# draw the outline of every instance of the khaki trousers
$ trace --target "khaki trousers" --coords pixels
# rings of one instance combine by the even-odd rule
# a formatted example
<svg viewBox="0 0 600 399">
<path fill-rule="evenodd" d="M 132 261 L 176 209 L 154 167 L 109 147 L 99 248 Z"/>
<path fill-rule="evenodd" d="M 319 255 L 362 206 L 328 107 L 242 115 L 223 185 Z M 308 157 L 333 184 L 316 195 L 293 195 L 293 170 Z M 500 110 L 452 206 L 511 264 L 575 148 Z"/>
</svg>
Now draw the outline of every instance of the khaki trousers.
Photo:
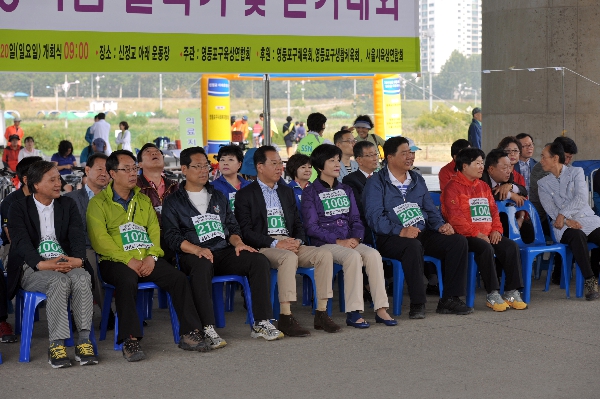
<svg viewBox="0 0 600 399">
<path fill-rule="evenodd" d="M 301 245 L 297 254 L 291 251 L 275 248 L 263 248 L 258 251 L 267 257 L 271 263 L 271 267 L 278 270 L 278 280 L 279 302 L 293 302 L 297 300 L 296 287 L 296 273 L 298 266 L 303 267 L 314 267 L 315 271 L 315 275 L 316 293 L 317 299 L 326 300 L 333 297 L 332 283 L 333 273 L 333 260 L 331 252 L 327 249 Z M 274 237 L 277 239 L 284 239 L 288 237 Z"/>
<path fill-rule="evenodd" d="M 378 251 L 364 244 L 360 244 L 353 249 L 334 244 L 325 244 L 319 248 L 326 249 L 332 253 L 334 263 L 342 264 L 344 279 L 344 292 L 346 311 L 364 311 L 363 282 L 362 266 L 365 266 L 375 310 L 382 308 L 388 308 L 389 304 L 385 286 L 382 258 Z"/>
</svg>

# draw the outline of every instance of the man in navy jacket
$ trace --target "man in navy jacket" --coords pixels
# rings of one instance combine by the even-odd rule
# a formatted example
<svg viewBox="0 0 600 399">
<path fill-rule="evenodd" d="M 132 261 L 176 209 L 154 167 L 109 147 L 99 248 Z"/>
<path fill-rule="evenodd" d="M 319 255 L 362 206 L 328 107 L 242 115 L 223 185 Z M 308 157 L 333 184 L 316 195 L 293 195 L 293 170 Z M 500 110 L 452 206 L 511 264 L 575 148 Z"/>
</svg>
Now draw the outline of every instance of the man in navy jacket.
<svg viewBox="0 0 600 399">
<path fill-rule="evenodd" d="M 450 225 L 445 222 L 432 200 L 422 176 L 412 170 L 415 153 L 418 149 L 410 139 L 398 136 L 387 140 L 384 146 L 384 154 L 387 164 L 384 168 L 367 181 L 362 200 L 365 210 L 365 217 L 369 226 L 375 234 L 377 248 L 382 256 L 401 261 L 411 300 L 409 318 L 420 319 L 425 317 L 426 290 L 423 281 L 423 254 L 442 260 L 444 269 L 444 290 L 436 311 L 445 314 L 468 314 L 473 311 L 459 297 L 465 295 L 468 245 L 465 238 L 455 233 Z"/>
<path fill-rule="evenodd" d="M 481 123 L 482 117 L 482 112 L 480 108 L 476 107 L 472 111 L 473 118 L 468 131 L 468 140 L 473 148 L 477 148 L 481 149 L 482 145 L 482 127 Z"/>
</svg>

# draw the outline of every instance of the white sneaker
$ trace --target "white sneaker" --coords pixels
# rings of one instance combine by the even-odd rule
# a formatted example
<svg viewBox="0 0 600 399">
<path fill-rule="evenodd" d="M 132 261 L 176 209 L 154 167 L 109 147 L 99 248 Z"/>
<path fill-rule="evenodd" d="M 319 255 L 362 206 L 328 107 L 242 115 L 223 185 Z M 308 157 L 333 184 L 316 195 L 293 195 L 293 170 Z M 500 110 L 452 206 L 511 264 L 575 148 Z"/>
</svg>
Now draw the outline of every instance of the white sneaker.
<svg viewBox="0 0 600 399">
<path fill-rule="evenodd" d="M 268 341 L 275 340 L 279 339 L 284 337 L 284 334 L 280 331 L 272 324 L 270 320 L 262 320 L 254 325 L 252 328 L 251 337 L 253 338 L 257 338 L 261 337 Z"/>
<path fill-rule="evenodd" d="M 227 345 L 226 341 L 219 336 L 212 325 L 209 325 L 204 327 L 203 331 L 205 340 L 208 345 L 213 349 L 221 348 Z"/>
</svg>

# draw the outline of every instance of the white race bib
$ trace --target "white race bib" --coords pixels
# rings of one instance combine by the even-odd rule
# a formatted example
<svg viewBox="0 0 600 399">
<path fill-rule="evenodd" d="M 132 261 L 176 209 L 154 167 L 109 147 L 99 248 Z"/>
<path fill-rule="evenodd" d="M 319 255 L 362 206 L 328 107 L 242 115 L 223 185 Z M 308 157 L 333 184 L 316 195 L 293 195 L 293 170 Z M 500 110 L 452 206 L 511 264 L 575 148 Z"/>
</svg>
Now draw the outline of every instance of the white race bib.
<svg viewBox="0 0 600 399">
<path fill-rule="evenodd" d="M 419 222 L 424 220 L 422 212 L 417 203 L 408 202 L 398 206 L 393 209 L 403 226 L 414 226 Z"/>
<path fill-rule="evenodd" d="M 489 203 L 487 198 L 473 198 L 469 199 L 469 203 L 471 215 L 472 222 L 492 222 L 492 220 Z"/>
<path fill-rule="evenodd" d="M 133 249 L 147 249 L 153 246 L 153 245 L 145 228 L 132 222 L 130 222 L 119 226 L 119 229 L 122 241 L 124 251 L 129 251 Z"/>
<path fill-rule="evenodd" d="M 349 198 L 344 190 L 338 189 L 334 190 L 320 193 L 319 196 L 322 202 L 325 216 L 330 216 L 344 214 L 350 212 L 350 203 Z"/>
<path fill-rule="evenodd" d="M 40 243 L 38 247 L 38 252 L 41 257 L 47 260 L 66 255 L 65 253 L 54 235 L 46 236 L 41 238 Z"/>
<path fill-rule="evenodd" d="M 231 210 L 234 211 L 234 202 L 235 200 L 236 192 L 231 192 L 233 193 L 229 193 L 228 197 L 229 201 L 229 205 Z"/>
<path fill-rule="evenodd" d="M 267 208 L 268 235 L 289 235 L 287 228 L 285 226 L 285 221 L 282 208 Z"/>
<path fill-rule="evenodd" d="M 191 218 L 197 233 L 200 243 L 203 243 L 215 237 L 220 237 L 225 239 L 224 229 L 219 216 L 214 214 L 203 214 Z"/>
</svg>

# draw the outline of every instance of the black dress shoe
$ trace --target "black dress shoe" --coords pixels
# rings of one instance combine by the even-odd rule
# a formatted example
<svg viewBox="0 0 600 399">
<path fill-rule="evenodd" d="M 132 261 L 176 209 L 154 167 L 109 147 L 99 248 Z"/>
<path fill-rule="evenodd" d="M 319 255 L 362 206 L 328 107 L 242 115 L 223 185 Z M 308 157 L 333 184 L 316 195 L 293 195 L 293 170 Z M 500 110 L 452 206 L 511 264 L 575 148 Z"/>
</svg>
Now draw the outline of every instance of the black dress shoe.
<svg viewBox="0 0 600 399">
<path fill-rule="evenodd" d="M 411 319 L 424 319 L 425 317 L 425 304 L 412 304 L 411 302 L 410 306 L 409 317 Z"/>
<path fill-rule="evenodd" d="M 316 310 L 314 318 L 314 328 L 317 330 L 323 330 L 329 333 L 335 333 L 340 331 L 341 327 L 338 325 L 328 316 L 327 311 L 322 311 Z"/>
<path fill-rule="evenodd" d="M 286 315 L 280 314 L 278 323 L 277 328 L 280 331 L 287 337 L 303 337 L 310 336 L 310 332 L 307 330 L 301 327 L 297 320 L 291 315 Z"/>
</svg>

